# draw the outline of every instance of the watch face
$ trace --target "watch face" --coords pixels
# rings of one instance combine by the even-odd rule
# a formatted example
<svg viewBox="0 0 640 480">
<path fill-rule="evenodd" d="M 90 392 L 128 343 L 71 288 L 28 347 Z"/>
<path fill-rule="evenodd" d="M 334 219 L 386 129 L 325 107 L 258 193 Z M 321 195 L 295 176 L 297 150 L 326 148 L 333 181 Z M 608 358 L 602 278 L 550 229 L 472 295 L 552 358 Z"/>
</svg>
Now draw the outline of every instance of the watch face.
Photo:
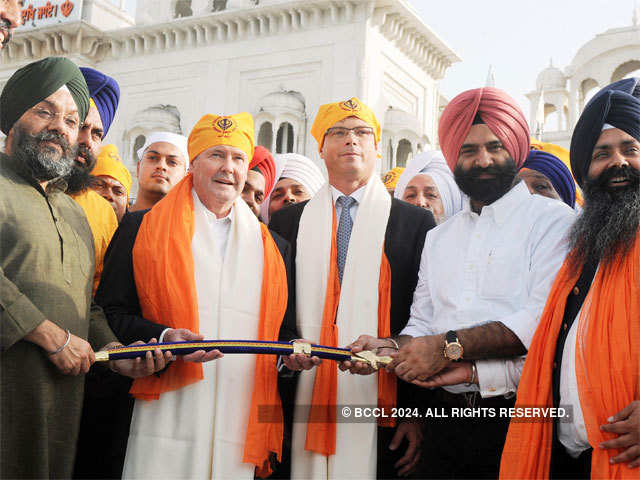
<svg viewBox="0 0 640 480">
<path fill-rule="evenodd" d="M 453 360 L 457 360 L 462 357 L 463 349 L 462 351 L 462 346 L 458 343 L 451 343 L 446 346 L 446 355 L 449 359 Z"/>
</svg>

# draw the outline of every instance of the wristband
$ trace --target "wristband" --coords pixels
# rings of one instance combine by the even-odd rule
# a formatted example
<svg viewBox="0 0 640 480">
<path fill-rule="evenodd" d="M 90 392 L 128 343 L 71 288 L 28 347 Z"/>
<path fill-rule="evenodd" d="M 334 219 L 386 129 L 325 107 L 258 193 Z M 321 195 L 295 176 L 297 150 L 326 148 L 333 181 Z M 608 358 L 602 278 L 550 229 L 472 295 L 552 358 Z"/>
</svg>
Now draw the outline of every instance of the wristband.
<svg viewBox="0 0 640 480">
<path fill-rule="evenodd" d="M 57 354 L 61 352 L 66 348 L 70 341 L 71 334 L 69 329 L 67 329 L 66 332 L 67 333 L 67 337 L 65 343 L 55 351 L 47 354 L 51 356 Z"/>
</svg>

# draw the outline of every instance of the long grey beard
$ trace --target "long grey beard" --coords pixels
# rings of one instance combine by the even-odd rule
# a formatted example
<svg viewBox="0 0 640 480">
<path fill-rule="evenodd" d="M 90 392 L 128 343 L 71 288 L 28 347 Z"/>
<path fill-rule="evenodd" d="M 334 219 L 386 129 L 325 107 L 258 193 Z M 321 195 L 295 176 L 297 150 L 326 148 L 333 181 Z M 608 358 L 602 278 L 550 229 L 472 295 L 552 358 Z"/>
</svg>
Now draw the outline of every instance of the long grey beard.
<svg viewBox="0 0 640 480">
<path fill-rule="evenodd" d="M 585 200 L 584 210 L 572 227 L 569 238 L 572 249 L 570 256 L 572 267 L 576 269 L 581 268 L 585 262 L 602 262 L 606 265 L 619 255 L 624 256 L 632 247 L 637 235 L 640 224 L 640 190 L 636 182 L 622 191 L 612 193 L 608 190 L 599 186 L 592 185 L 585 188 Z"/>
<path fill-rule="evenodd" d="M 47 181 L 68 175 L 71 171 L 76 153 L 76 148 L 71 146 L 63 136 L 52 132 L 44 131 L 32 136 L 20 126 L 14 126 L 14 135 L 12 149 L 13 155 L 18 157 L 21 162 L 30 170 L 34 179 L 38 181 Z M 39 143 L 46 140 L 56 141 L 60 145 L 62 152 L 61 154 L 51 148 L 40 148 Z"/>
</svg>

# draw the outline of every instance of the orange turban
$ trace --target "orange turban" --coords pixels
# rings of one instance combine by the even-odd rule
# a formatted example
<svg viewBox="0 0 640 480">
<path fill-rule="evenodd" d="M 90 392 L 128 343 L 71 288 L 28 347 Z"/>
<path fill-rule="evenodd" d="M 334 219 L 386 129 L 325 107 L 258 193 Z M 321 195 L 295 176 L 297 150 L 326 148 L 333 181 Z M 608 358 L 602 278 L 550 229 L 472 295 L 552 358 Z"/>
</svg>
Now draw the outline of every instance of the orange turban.
<svg viewBox="0 0 640 480">
<path fill-rule="evenodd" d="M 246 152 L 249 163 L 253 157 L 254 151 L 254 124 L 253 117 L 248 113 L 245 112 L 227 116 L 219 116 L 211 114 L 204 115 L 196 124 L 193 128 L 188 138 L 188 150 L 190 162 L 192 161 L 201 153 L 209 148 L 219 145 L 223 145 L 235 147 Z"/>
<path fill-rule="evenodd" d="M 374 130 L 376 145 L 380 140 L 381 128 L 375 115 L 371 109 L 357 98 L 354 97 L 349 100 L 321 105 L 315 119 L 311 129 L 311 133 L 318 143 L 318 151 L 321 152 L 326 131 L 338 122 L 349 117 L 356 117 L 368 123 Z"/>
<path fill-rule="evenodd" d="M 453 171 L 457 163 L 461 147 L 474 121 L 475 117 L 479 114 L 482 120 L 500 140 L 515 162 L 518 169 L 523 164 L 529 152 L 529 128 L 525 117 L 515 100 L 504 91 L 491 87 L 484 87 L 463 92 L 450 101 L 442 113 L 438 129 L 438 133 L 440 146 L 449 167 Z"/>
<path fill-rule="evenodd" d="M 395 167 L 383 175 L 382 180 L 384 184 L 386 189 L 395 189 L 399 179 L 402 173 L 405 169 L 404 167 Z"/>
<path fill-rule="evenodd" d="M 265 189 L 264 194 L 266 198 L 269 195 L 274 186 L 275 181 L 276 169 L 275 162 L 271 153 L 268 149 L 260 145 L 256 145 L 254 149 L 254 154 L 249 166 L 249 170 L 257 168 L 265 179 Z"/>
<path fill-rule="evenodd" d="M 91 173 L 94 176 L 108 176 L 116 180 L 121 183 L 129 196 L 132 183 L 132 178 L 130 173 L 121 160 L 116 145 L 111 144 L 103 146 L 97 158 L 97 161 L 95 166 Z"/>
</svg>

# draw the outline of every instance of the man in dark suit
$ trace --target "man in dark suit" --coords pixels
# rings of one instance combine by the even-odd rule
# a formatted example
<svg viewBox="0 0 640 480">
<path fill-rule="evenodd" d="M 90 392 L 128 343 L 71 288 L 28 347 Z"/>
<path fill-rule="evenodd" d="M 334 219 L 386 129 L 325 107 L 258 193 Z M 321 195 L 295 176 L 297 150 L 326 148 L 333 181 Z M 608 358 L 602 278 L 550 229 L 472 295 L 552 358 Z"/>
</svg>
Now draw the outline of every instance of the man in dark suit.
<svg viewBox="0 0 640 480">
<path fill-rule="evenodd" d="M 296 289 L 298 334 L 312 343 L 333 343 L 344 346 L 366 331 L 398 333 L 406 324 L 418 275 L 419 262 L 426 234 L 436 224 L 431 213 L 390 197 L 374 172 L 381 129 L 372 111 L 355 97 L 346 101 L 321 106 L 311 131 L 318 142 L 320 154 L 327 166 L 329 181 L 311 200 L 275 212 L 269 227 L 290 241 L 296 263 Z M 374 423 L 362 424 L 337 423 L 335 435 L 317 434 L 313 424 L 305 422 L 302 405 L 318 406 L 316 389 L 337 391 L 329 404 L 356 404 L 377 406 L 378 396 L 378 376 L 369 377 L 326 374 L 336 365 L 300 355 L 293 355 L 282 360 L 289 369 L 300 371 L 295 403 L 292 458 L 292 477 L 393 477 L 413 471 L 420 457 L 421 425 L 409 422 L 402 423 L 396 428 L 377 428 Z M 412 385 L 399 384 L 396 404 L 403 406 L 416 399 Z M 409 448 L 398 448 L 404 439 Z"/>
</svg>

